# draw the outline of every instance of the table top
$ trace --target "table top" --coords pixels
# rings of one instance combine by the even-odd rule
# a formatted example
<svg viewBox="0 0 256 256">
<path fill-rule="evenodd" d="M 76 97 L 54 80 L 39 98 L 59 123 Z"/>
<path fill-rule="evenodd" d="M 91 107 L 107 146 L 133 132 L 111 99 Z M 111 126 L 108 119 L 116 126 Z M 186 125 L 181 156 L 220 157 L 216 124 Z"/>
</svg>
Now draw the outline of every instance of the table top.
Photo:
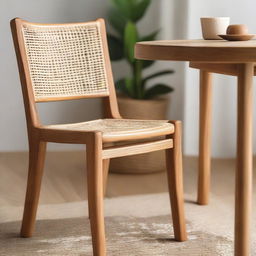
<svg viewBox="0 0 256 256">
<path fill-rule="evenodd" d="M 160 41 L 154 41 L 140 42 L 136 44 L 135 49 L 135 57 L 139 59 L 152 60 L 163 60 L 186 61 L 213 62 L 226 63 L 224 62 L 233 63 L 256 62 L 256 40 L 242 41 L 209 40 L 164 40 Z"/>
</svg>

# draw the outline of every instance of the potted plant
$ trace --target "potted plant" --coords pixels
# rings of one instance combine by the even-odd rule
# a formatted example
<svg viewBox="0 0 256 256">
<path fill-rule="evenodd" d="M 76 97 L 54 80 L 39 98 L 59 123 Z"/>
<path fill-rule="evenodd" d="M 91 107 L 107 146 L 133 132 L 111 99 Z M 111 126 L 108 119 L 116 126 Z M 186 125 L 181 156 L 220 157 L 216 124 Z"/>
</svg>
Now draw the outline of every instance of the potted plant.
<svg viewBox="0 0 256 256">
<path fill-rule="evenodd" d="M 169 99 L 166 97 L 159 97 L 173 91 L 173 88 L 163 83 L 157 83 L 149 87 L 148 84 L 150 80 L 161 76 L 174 73 L 174 70 L 165 70 L 159 71 L 147 76 L 143 76 L 143 71 L 153 65 L 155 61 L 148 61 L 138 60 L 134 58 L 134 47 L 137 41 L 148 41 L 156 39 L 159 30 L 153 32 L 148 35 L 143 36 L 139 34 L 137 27 L 137 23 L 143 18 L 152 0 L 111 0 L 112 4 L 109 13 L 108 20 L 115 33 L 108 34 L 108 38 L 110 57 L 112 61 L 116 61 L 125 60 L 129 66 L 131 71 L 127 76 L 115 82 L 116 87 L 118 94 L 118 103 L 121 116 L 125 118 L 146 119 L 166 119 L 166 115 Z M 120 172 L 131 172 L 135 173 L 159 171 L 165 169 L 164 152 L 159 151 L 148 154 L 112 159 L 110 167 L 111 171 Z M 143 166 L 138 166 L 138 163 L 143 163 Z M 139 160 L 138 158 L 144 158 Z"/>
</svg>

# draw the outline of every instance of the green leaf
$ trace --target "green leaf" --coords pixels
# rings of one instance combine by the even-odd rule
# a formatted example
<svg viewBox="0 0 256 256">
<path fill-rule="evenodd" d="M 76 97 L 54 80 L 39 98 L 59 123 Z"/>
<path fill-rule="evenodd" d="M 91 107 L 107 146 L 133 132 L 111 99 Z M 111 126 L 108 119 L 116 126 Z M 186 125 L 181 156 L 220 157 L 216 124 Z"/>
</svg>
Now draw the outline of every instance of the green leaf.
<svg viewBox="0 0 256 256">
<path fill-rule="evenodd" d="M 161 30 L 156 30 L 158 31 L 155 31 L 146 36 L 141 37 L 139 40 L 140 41 L 150 41 L 155 40 L 157 36 L 160 31 Z"/>
<path fill-rule="evenodd" d="M 125 25 L 126 27 L 127 20 L 119 11 L 119 10 L 115 8 L 111 8 L 108 13 L 108 20 L 112 27 L 118 32 L 121 37 L 123 37 L 124 33 Z"/>
<path fill-rule="evenodd" d="M 134 97 L 135 93 L 134 92 L 134 79 L 132 78 L 125 78 L 125 83 L 126 89 L 128 93 L 128 94 L 130 97 Z"/>
<path fill-rule="evenodd" d="M 134 85 L 133 83 L 133 79 L 131 78 L 123 78 L 115 82 L 115 86 L 118 91 L 125 95 L 129 97 L 133 97 L 134 93 L 133 92 Z"/>
<path fill-rule="evenodd" d="M 139 21 L 144 15 L 149 6 L 151 2 L 151 0 L 141 0 L 137 1 L 134 2 L 138 2 L 133 6 L 132 15 L 132 20 L 135 22 Z"/>
<path fill-rule="evenodd" d="M 134 79 L 134 90 L 136 97 L 136 98 L 141 99 L 143 98 L 144 91 L 143 88 L 142 71 L 142 64 L 143 64 L 141 60 L 135 60 L 134 65 L 133 73 Z"/>
<path fill-rule="evenodd" d="M 135 61 L 134 56 L 134 48 L 135 44 L 138 40 L 138 34 L 137 29 L 134 23 L 130 22 L 128 22 L 125 28 L 124 39 L 124 53 L 129 62 L 132 63 Z"/>
<path fill-rule="evenodd" d="M 172 70 L 166 70 L 158 72 L 157 72 L 144 78 L 143 81 L 144 83 L 149 80 L 157 77 L 160 76 L 169 74 L 173 74 L 175 72 Z"/>
<path fill-rule="evenodd" d="M 144 60 L 143 61 L 143 69 L 146 68 L 147 68 L 154 64 L 155 62 L 156 61 Z"/>
<path fill-rule="evenodd" d="M 146 99 L 150 99 L 160 95 L 169 93 L 173 91 L 173 88 L 168 86 L 169 85 L 161 84 L 156 84 L 156 85 L 152 87 L 147 90 L 146 91 L 144 97 Z"/>
<path fill-rule="evenodd" d="M 126 78 L 121 78 L 123 79 L 119 79 L 119 80 L 115 82 L 115 86 L 117 90 L 125 94 L 127 94 L 125 79 Z"/>
<path fill-rule="evenodd" d="M 147 9 L 151 2 L 151 0 L 112 0 L 113 5 L 118 9 L 121 14 L 129 20 L 132 21 L 136 22 L 141 19 L 144 15 Z"/>
<path fill-rule="evenodd" d="M 117 8 L 121 15 L 125 16 L 126 18 L 131 20 L 132 12 L 132 2 L 134 2 L 134 0 L 112 0 L 113 5 Z"/>
<path fill-rule="evenodd" d="M 107 35 L 109 49 L 110 57 L 111 60 L 115 61 L 120 60 L 124 58 L 124 54 L 123 45 L 122 41 L 118 38 L 110 34 Z"/>
</svg>

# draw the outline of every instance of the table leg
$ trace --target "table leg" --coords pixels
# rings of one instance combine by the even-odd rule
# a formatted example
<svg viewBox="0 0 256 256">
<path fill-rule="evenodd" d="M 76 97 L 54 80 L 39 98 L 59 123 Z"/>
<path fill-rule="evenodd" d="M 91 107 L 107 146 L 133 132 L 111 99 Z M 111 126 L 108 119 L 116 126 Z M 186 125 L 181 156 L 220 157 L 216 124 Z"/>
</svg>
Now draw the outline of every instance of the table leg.
<svg viewBox="0 0 256 256">
<path fill-rule="evenodd" d="M 238 74 L 238 114 L 237 148 L 237 158 L 236 181 L 235 217 L 235 256 L 248 256 L 250 253 L 250 223 L 251 215 L 252 193 L 252 117 L 252 108 L 253 94 L 252 90 L 253 74 L 254 67 L 252 63 L 240 64 Z"/>
<path fill-rule="evenodd" d="M 207 205 L 209 201 L 210 183 L 210 172 L 211 166 L 210 161 L 211 161 L 210 157 L 211 153 L 211 129 L 212 107 L 212 74 L 206 71 L 200 70 L 200 113 L 199 130 L 200 128 L 199 135 L 199 165 L 198 188 L 198 204 L 203 205 Z"/>
</svg>

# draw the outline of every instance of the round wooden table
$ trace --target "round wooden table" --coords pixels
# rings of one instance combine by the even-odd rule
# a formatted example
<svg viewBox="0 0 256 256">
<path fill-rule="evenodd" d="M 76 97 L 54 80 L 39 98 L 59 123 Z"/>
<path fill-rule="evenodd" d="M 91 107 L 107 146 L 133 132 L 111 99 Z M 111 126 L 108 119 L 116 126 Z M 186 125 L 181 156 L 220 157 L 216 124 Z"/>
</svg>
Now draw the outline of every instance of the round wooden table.
<svg viewBox="0 0 256 256">
<path fill-rule="evenodd" d="M 152 60 L 189 61 L 191 67 L 200 69 L 200 113 L 199 172 L 198 195 L 198 203 L 203 205 L 208 203 L 210 178 L 210 161 L 211 107 L 211 73 L 218 73 L 238 76 L 238 86 L 237 137 L 237 156 L 236 179 L 235 212 L 235 256 L 246 256 L 250 255 L 250 227 L 252 195 L 252 114 L 254 63 L 256 63 L 256 40 L 237 42 L 230 42 L 222 40 L 173 40 L 171 41 L 154 41 L 137 43 L 135 47 L 135 57 L 139 59 Z"/>
</svg>

